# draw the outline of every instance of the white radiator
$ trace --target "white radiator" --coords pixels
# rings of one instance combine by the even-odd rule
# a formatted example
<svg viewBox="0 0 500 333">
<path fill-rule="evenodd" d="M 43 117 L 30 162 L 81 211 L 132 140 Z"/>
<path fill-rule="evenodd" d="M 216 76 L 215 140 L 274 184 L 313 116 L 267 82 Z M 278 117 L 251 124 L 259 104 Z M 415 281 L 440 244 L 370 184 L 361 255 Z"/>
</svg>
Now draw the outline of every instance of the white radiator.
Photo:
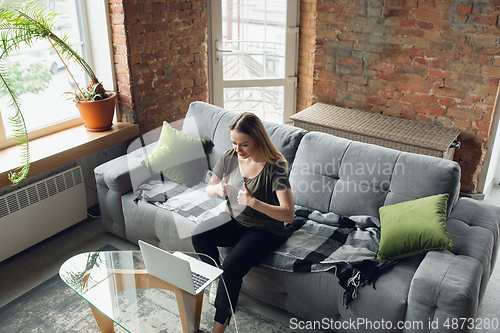
<svg viewBox="0 0 500 333">
<path fill-rule="evenodd" d="M 85 189 L 81 167 L 77 166 L 64 172 L 56 174 L 45 179 L 0 197 L 0 261 L 10 257 L 47 238 L 87 218 L 87 207 Z"/>
</svg>

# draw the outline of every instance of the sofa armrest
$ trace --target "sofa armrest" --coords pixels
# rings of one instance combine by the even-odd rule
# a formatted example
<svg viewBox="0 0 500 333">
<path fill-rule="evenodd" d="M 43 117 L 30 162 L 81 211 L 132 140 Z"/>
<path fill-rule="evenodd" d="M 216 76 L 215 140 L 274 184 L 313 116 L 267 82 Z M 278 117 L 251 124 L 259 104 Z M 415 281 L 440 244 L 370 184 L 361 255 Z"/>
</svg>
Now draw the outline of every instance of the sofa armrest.
<svg viewBox="0 0 500 333">
<path fill-rule="evenodd" d="M 426 254 L 415 273 L 409 290 L 406 320 L 413 321 L 425 321 L 426 332 L 448 332 L 453 329 L 442 325 L 447 323 L 452 324 L 451 319 L 475 318 L 480 301 L 485 291 L 497 257 L 499 241 L 500 207 L 493 206 L 468 198 L 460 198 L 450 214 L 446 225 L 455 246 L 450 250 L 431 251 Z M 466 324 L 452 331 L 458 332 L 470 332 Z M 429 323 L 437 323 L 440 327 L 435 329 L 429 328 Z"/>
<path fill-rule="evenodd" d="M 411 283 L 408 298 L 408 305 L 405 318 L 405 322 L 421 322 L 424 328 L 423 332 L 469 332 L 468 327 L 454 330 L 444 325 L 452 323 L 453 318 L 475 318 L 479 301 L 479 293 L 483 269 L 480 261 L 472 257 L 454 254 L 448 250 L 428 252 L 416 271 Z M 410 329 L 403 332 L 414 332 Z M 422 332 L 422 330 L 415 330 L 415 332 Z"/>
<path fill-rule="evenodd" d="M 136 150 L 107 162 L 95 168 L 94 170 L 96 181 L 102 220 L 104 230 L 115 234 L 126 239 L 125 224 L 121 197 L 134 189 L 146 180 L 151 178 L 155 175 L 146 167 L 139 162 L 154 148 L 156 142 L 145 147 Z"/>
<path fill-rule="evenodd" d="M 489 249 L 492 245 L 491 258 L 488 260 L 491 264 L 489 274 L 492 272 L 497 258 L 500 235 L 500 207 L 491 205 L 486 203 L 469 198 L 463 197 L 457 202 L 450 215 L 447 222 L 447 226 L 455 246 L 452 251 L 457 254 L 465 254 L 475 257 L 483 262 L 483 249 Z M 482 233 L 486 233 L 486 230 L 490 232 L 492 237 L 491 244 L 486 244 L 484 236 L 477 234 Z"/>
</svg>

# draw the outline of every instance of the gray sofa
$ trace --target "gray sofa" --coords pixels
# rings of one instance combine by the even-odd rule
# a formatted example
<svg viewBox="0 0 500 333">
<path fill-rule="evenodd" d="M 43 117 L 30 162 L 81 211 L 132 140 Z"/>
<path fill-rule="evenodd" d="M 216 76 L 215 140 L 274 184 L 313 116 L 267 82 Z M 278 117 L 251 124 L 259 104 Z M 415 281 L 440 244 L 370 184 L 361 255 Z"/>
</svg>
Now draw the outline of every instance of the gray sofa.
<svg viewBox="0 0 500 333">
<path fill-rule="evenodd" d="M 432 251 L 399 260 L 396 265 L 383 271 L 376 283 L 376 288 L 369 286 L 360 288 L 358 297 L 346 308 L 343 304 L 343 289 L 332 272 L 300 273 L 285 272 L 262 266 L 253 268 L 244 280 L 242 291 L 272 305 L 286 310 L 299 318 L 296 324 L 306 325 L 319 320 L 321 327 L 340 332 L 385 332 L 390 324 L 395 332 L 468 332 L 467 325 L 461 329 L 446 328 L 444 324 L 454 318 L 475 318 L 479 302 L 483 296 L 496 260 L 498 248 L 500 209 L 468 198 L 459 197 L 460 181 L 460 169 L 457 163 L 432 157 L 402 152 L 373 145 L 348 140 L 317 132 L 309 132 L 291 126 L 265 123 L 266 129 L 275 144 L 291 165 L 290 178 L 295 204 L 341 215 L 367 215 L 379 217 L 379 207 L 441 193 L 449 193 L 447 227 L 455 246 L 450 250 Z M 155 144 L 154 142 L 95 168 L 102 219 L 105 230 L 136 243 L 141 239 L 169 250 L 193 251 L 190 238 L 186 237 L 196 224 L 170 211 L 159 208 L 143 200 L 134 204 L 134 189 L 153 175 L 139 162 Z M 183 130 L 188 135 L 212 140 L 213 144 L 208 160 L 212 166 L 223 151 L 231 146 L 227 128 L 235 113 L 201 102 L 190 104 Z M 371 168 L 368 172 L 359 172 L 346 166 L 385 166 L 383 170 Z"/>
</svg>

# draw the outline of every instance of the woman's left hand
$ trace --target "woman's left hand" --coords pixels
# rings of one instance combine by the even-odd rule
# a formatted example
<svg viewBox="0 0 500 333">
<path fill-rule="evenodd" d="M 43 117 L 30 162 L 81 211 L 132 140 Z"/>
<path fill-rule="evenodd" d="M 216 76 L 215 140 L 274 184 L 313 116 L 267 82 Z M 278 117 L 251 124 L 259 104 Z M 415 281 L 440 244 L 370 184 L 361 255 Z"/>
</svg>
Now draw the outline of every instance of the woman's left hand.
<svg viewBox="0 0 500 333">
<path fill-rule="evenodd" d="M 243 185 L 243 189 L 238 192 L 238 204 L 246 206 L 252 207 L 256 199 L 254 197 L 252 193 L 248 188 L 245 182 L 244 181 Z"/>
</svg>

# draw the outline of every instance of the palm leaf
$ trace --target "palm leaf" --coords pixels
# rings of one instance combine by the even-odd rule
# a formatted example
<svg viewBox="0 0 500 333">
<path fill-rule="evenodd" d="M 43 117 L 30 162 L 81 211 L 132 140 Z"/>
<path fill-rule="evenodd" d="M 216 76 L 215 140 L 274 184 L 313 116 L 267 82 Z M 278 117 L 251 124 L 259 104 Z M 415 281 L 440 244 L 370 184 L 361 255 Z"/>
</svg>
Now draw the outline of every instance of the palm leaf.
<svg viewBox="0 0 500 333">
<path fill-rule="evenodd" d="M 0 65 L 0 87 L 8 91 L 10 98 L 9 105 L 16 110 L 15 116 L 9 117 L 9 121 L 14 130 L 14 135 L 21 149 L 21 160 L 22 166 L 10 173 L 8 177 L 11 182 L 15 185 L 17 184 L 26 177 L 30 167 L 30 156 L 28 135 L 24 119 L 20 109 L 20 101 L 18 97 L 10 87 L 8 80 L 8 76 L 10 73 L 10 67 L 4 60 Z"/>
</svg>

